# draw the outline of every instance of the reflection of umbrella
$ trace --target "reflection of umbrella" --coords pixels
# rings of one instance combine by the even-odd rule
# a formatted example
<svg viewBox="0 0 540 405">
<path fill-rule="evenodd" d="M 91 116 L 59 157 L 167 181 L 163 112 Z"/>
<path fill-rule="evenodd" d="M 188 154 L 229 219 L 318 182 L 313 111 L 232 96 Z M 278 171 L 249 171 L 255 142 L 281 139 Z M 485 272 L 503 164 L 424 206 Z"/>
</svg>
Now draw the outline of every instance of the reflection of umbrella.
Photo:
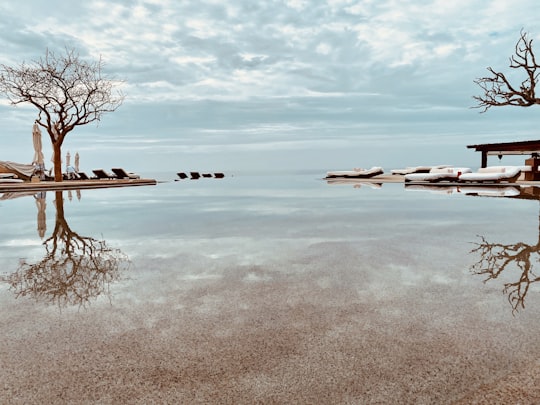
<svg viewBox="0 0 540 405">
<path fill-rule="evenodd" d="M 32 191 L 28 192 L 8 192 L 4 193 L 0 196 L 0 200 L 8 200 L 16 198 L 28 196 L 35 195 L 35 191 Z"/>
<path fill-rule="evenodd" d="M 78 188 L 76 191 L 77 200 L 78 198 L 79 202 L 81 199 L 81 192 Z"/>
<path fill-rule="evenodd" d="M 72 201 L 73 197 L 72 195 L 72 191 L 70 190 L 68 190 L 68 197 L 69 201 Z"/>
<path fill-rule="evenodd" d="M 35 195 L 36 205 L 38 209 L 37 220 L 37 225 L 38 235 L 42 238 L 44 237 L 46 229 L 46 192 L 42 192 Z"/>
<path fill-rule="evenodd" d="M 74 158 L 74 167 L 76 172 L 78 173 L 79 171 L 79 155 L 77 151 Z"/>
</svg>

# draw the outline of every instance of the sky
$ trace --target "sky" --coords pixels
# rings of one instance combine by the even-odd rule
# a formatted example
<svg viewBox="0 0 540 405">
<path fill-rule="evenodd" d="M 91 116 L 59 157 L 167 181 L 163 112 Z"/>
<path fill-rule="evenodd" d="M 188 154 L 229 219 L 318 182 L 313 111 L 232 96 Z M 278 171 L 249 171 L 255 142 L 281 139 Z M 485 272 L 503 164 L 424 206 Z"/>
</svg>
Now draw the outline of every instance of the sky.
<svg viewBox="0 0 540 405">
<path fill-rule="evenodd" d="M 103 59 L 107 76 L 117 81 L 126 99 L 117 111 L 104 115 L 98 125 L 91 124 L 77 128 L 66 137 L 62 151 L 80 154 L 81 170 L 121 167 L 138 173 L 192 171 L 249 172 L 315 170 L 349 170 L 355 167 L 382 166 L 387 173 L 394 168 L 432 164 L 449 164 L 473 167 L 480 166 L 480 154 L 465 147 L 470 144 L 539 139 L 540 108 L 496 107 L 481 115 L 472 97 L 482 92 L 473 80 L 487 75 L 487 66 L 506 73 L 521 30 L 540 43 L 540 3 L 536 0 L 202 0 L 87 0 L 81 3 L 68 0 L 0 2 L 0 64 L 14 66 L 40 58 L 48 50 L 58 53 L 73 47 L 85 61 Z M 0 99 L 0 159 L 29 164 L 34 156 L 30 132 L 38 111 L 32 106 L 11 106 L 6 99 Z M 47 138 L 43 139 L 45 156 L 53 154 Z"/>
</svg>

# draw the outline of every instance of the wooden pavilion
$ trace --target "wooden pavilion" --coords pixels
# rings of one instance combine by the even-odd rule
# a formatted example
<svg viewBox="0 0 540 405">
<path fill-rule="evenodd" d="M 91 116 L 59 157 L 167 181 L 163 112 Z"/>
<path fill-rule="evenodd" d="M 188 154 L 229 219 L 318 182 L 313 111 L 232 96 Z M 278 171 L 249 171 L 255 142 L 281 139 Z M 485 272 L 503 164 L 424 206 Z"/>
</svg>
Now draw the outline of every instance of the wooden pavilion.
<svg viewBox="0 0 540 405">
<path fill-rule="evenodd" d="M 540 163 L 540 140 L 533 140 L 529 141 L 510 142 L 502 143 L 495 143 L 483 144 L 469 145 L 466 147 L 482 153 L 481 162 L 481 168 L 487 167 L 487 162 L 488 156 L 497 156 L 500 158 L 505 155 L 530 155 L 530 158 L 525 160 L 525 166 L 531 166 L 530 178 L 527 180 L 540 180 L 540 174 L 538 171 Z"/>
</svg>

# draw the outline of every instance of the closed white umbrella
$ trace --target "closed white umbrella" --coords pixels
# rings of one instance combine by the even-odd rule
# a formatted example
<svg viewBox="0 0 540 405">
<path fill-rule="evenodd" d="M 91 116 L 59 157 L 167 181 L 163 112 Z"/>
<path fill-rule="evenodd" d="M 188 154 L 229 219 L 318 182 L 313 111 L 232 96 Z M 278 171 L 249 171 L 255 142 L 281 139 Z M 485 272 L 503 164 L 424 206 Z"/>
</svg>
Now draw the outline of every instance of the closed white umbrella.
<svg viewBox="0 0 540 405">
<path fill-rule="evenodd" d="M 42 133 L 36 121 L 33 126 L 32 135 L 33 138 L 34 154 L 33 164 L 38 164 L 43 165 L 44 163 L 44 156 L 42 150 Z"/>
<path fill-rule="evenodd" d="M 69 151 L 68 151 L 66 155 L 66 173 L 69 179 L 73 179 L 76 178 L 76 174 L 75 173 L 76 171 L 74 167 L 72 166 L 71 165 L 71 155 Z"/>
<path fill-rule="evenodd" d="M 44 173 L 45 169 L 44 160 L 44 156 L 42 150 L 42 133 L 36 121 L 33 126 L 32 132 L 32 136 L 34 149 L 34 156 L 32 164 L 36 165 L 36 171 L 41 177 Z"/>
<path fill-rule="evenodd" d="M 78 173 L 79 171 L 79 155 L 77 151 L 74 158 L 74 167 L 76 172 Z"/>
</svg>

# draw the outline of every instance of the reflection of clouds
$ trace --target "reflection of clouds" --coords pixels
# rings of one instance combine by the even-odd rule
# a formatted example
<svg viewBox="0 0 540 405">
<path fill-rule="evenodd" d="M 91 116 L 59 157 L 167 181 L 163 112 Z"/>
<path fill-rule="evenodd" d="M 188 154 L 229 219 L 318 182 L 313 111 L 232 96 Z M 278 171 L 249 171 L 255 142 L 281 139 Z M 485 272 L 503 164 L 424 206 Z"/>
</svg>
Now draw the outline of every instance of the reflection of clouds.
<svg viewBox="0 0 540 405">
<path fill-rule="evenodd" d="M 9 240 L 5 240 L 0 242 L 0 246 L 12 247 L 27 246 L 40 246 L 42 245 L 42 241 L 33 239 L 13 239 Z"/>
</svg>

